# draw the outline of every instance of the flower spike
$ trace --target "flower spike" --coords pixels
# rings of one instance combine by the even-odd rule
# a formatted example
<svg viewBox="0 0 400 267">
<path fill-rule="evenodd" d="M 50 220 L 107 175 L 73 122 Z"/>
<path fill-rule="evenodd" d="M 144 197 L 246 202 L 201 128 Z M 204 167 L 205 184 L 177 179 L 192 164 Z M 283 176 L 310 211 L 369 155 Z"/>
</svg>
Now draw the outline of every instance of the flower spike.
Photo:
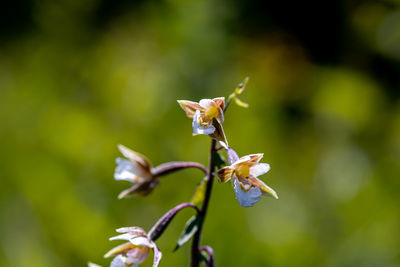
<svg viewBox="0 0 400 267">
<path fill-rule="evenodd" d="M 192 125 L 193 129 L 193 135 L 201 134 L 208 135 L 213 138 L 220 142 L 223 147 L 228 148 L 228 143 L 222 127 L 222 124 L 224 120 L 225 98 L 220 96 L 219 98 L 209 99 L 202 99 L 197 103 L 192 101 L 184 100 L 178 100 L 178 102 L 181 107 L 185 112 L 188 117 L 193 119 Z"/>
</svg>

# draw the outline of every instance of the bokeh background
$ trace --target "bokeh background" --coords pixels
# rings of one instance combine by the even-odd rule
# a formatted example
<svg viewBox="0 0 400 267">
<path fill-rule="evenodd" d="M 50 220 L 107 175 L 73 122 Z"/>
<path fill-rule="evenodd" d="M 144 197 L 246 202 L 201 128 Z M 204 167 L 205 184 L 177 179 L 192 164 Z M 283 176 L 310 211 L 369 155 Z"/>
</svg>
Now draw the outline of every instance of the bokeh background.
<svg viewBox="0 0 400 267">
<path fill-rule="evenodd" d="M 191 160 L 207 164 L 209 137 L 203 136 L 191 137 L 191 122 L 176 103 L 177 98 L 194 100 L 228 95 L 244 77 L 250 76 L 249 86 L 241 98 L 250 104 L 248 110 L 232 105 L 226 115 L 225 130 L 230 143 L 241 155 L 264 152 L 264 161 L 271 164 L 272 170 L 261 178 L 279 193 L 280 200 L 265 198 L 250 209 L 239 207 L 230 184 L 215 185 L 202 242 L 215 248 L 217 266 L 400 266 L 400 2 L 396 0 L 369 1 L 355 0 L 304 1 L 190 0 L 135 1 L 123 0 L 18 0 L 2 3 L 0 14 L 0 267 L 85 266 L 88 260 L 108 267 L 109 260 L 103 259 L 104 253 L 120 243 L 107 241 L 117 227 L 138 225 L 148 230 L 157 219 L 172 206 L 190 199 L 194 188 L 203 175 L 197 170 L 188 170 L 163 178 L 161 185 L 148 197 L 117 200 L 117 195 L 129 184 L 113 181 L 117 144 L 121 143 L 148 156 L 155 165 L 171 160 Z M 189 245 L 172 254 L 176 241 L 186 221 L 193 213 L 188 210 L 178 215 L 158 243 L 164 255 L 160 266 L 187 266 L 189 261 Z M 142 266 L 152 266 L 149 259 Z"/>
</svg>

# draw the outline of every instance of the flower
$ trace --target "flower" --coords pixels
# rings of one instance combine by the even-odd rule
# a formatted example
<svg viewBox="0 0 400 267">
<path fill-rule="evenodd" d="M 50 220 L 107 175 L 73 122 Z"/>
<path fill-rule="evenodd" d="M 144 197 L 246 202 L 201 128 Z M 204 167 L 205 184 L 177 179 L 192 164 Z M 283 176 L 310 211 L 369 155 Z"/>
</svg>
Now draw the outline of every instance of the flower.
<svg viewBox="0 0 400 267">
<path fill-rule="evenodd" d="M 259 162 L 263 156 L 263 154 L 250 154 L 239 159 L 227 166 L 217 171 L 216 174 L 220 182 L 224 183 L 232 179 L 233 184 L 236 196 L 239 202 L 240 206 L 246 207 L 250 207 L 260 200 L 261 195 L 269 195 L 277 199 L 279 198 L 274 190 L 266 185 L 260 180 L 257 177 L 266 173 L 270 170 L 269 164 Z"/>
<path fill-rule="evenodd" d="M 197 103 L 192 101 L 184 100 L 178 100 L 179 104 L 189 118 L 193 118 L 192 126 L 193 128 L 193 135 L 201 134 L 208 135 L 218 141 L 220 141 L 221 145 L 227 148 L 228 144 L 222 127 L 222 124 L 224 120 L 224 116 L 225 100 L 223 96 L 218 98 L 210 99 L 202 99 Z"/>
<path fill-rule="evenodd" d="M 136 267 L 140 264 L 145 261 L 148 255 L 151 248 L 154 252 L 153 267 L 157 267 L 161 259 L 162 254 L 153 241 L 149 238 L 147 234 L 142 228 L 138 227 L 125 227 L 116 230 L 120 235 L 110 238 L 110 240 L 125 240 L 130 241 L 114 248 L 109 251 L 104 257 L 107 258 L 115 256 L 115 257 L 111 263 L 110 267 Z"/>
<path fill-rule="evenodd" d="M 152 167 L 150 161 L 144 156 L 139 153 L 132 150 L 122 145 L 118 145 L 119 151 L 128 159 L 118 158 L 116 160 L 117 166 L 114 173 L 114 178 L 117 180 L 123 180 L 128 181 L 132 183 L 131 187 L 123 191 L 119 194 L 118 198 L 123 198 L 127 196 L 136 194 L 144 196 L 148 195 L 159 183 L 159 178 L 152 175 Z"/>
</svg>

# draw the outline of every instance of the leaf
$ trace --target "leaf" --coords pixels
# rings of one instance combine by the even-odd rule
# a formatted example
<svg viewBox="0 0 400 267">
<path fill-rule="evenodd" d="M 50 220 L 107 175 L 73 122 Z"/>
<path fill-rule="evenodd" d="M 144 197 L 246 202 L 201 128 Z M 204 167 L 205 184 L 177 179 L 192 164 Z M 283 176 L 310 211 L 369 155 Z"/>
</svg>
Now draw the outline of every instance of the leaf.
<svg viewBox="0 0 400 267">
<path fill-rule="evenodd" d="M 192 236 L 196 233 L 202 220 L 202 217 L 197 215 L 194 215 L 188 220 L 182 233 L 178 241 L 177 240 L 177 244 L 173 251 L 175 252 L 177 250 L 184 244 L 188 241 L 189 241 Z"/>
<path fill-rule="evenodd" d="M 204 200 L 205 196 L 206 185 L 206 181 L 207 177 L 201 180 L 201 181 L 197 186 L 190 202 L 198 207 L 202 207 L 201 206 Z"/>
</svg>

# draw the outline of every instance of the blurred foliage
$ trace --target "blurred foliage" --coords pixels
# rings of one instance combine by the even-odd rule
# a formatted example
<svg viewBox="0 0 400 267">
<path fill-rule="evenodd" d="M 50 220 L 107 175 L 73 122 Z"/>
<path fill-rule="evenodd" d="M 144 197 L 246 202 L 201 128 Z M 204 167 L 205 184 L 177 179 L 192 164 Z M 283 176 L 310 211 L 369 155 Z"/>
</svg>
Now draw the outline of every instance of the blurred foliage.
<svg viewBox="0 0 400 267">
<path fill-rule="evenodd" d="M 171 160 L 189 160 L 207 163 L 209 140 L 204 136 L 191 137 L 191 124 L 177 104 L 176 99 L 196 100 L 228 95 L 244 77 L 250 76 L 248 88 L 240 99 L 250 104 L 247 110 L 232 105 L 226 116 L 225 130 L 230 143 L 242 155 L 264 151 L 264 162 L 271 163 L 272 171 L 261 178 L 279 193 L 280 200 L 265 199 L 250 209 L 240 208 L 229 185 L 216 185 L 206 223 L 203 243 L 214 247 L 217 266 L 400 266 L 400 193 L 400 2 L 396 0 L 370 1 L 252 1 L 166 0 L 162 1 L 94 0 L 77 1 L 19 0 L 4 3 L 0 11 L 0 176 L 0 266 L 85 266 L 87 260 L 108 266 L 103 254 L 118 243 L 108 241 L 117 227 L 138 225 L 148 230 L 159 216 L 178 203 L 189 200 L 203 175 L 196 170 L 188 170 L 163 178 L 161 185 L 148 197 L 117 201 L 117 194 L 128 185 L 113 180 L 114 160 L 118 155 L 116 144 L 121 143 L 148 156 L 154 165 Z M 192 211 L 186 211 L 178 216 L 158 242 L 163 252 L 162 266 L 188 266 L 188 245 L 172 254 L 176 241 Z M 151 260 L 142 265 L 151 267 Z"/>
</svg>

